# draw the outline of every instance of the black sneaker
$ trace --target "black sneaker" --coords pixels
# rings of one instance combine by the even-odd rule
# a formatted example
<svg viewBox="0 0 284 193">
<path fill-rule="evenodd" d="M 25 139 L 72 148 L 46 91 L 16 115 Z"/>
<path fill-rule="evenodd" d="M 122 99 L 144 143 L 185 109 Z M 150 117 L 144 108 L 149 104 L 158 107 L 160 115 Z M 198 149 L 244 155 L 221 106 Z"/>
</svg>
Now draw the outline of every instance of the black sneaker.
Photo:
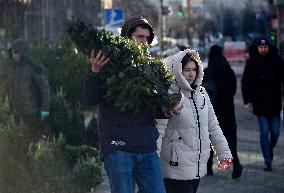
<svg viewBox="0 0 284 193">
<path fill-rule="evenodd" d="M 264 167 L 264 171 L 268 172 L 272 172 L 272 169 L 271 165 L 267 165 L 265 169 Z"/>
<path fill-rule="evenodd" d="M 240 177 L 241 177 L 242 172 L 243 168 L 241 164 L 237 164 L 239 165 L 233 166 L 233 168 L 232 179 L 236 179 Z"/>
</svg>

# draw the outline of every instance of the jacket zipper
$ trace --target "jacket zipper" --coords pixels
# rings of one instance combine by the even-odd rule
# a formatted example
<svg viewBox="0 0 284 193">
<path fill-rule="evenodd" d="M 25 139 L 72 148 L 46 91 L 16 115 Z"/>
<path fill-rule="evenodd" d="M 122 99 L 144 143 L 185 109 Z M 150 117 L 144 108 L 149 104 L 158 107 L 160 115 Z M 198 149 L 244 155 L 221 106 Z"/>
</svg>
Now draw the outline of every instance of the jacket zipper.
<svg viewBox="0 0 284 193">
<path fill-rule="evenodd" d="M 195 91 L 191 91 L 191 98 L 193 102 L 195 110 L 196 110 L 198 125 L 199 134 L 198 132 L 199 142 L 199 147 L 198 151 L 199 149 L 198 164 L 198 169 L 197 173 L 198 172 L 196 177 L 200 178 L 199 174 L 200 170 L 200 166 L 201 150 L 201 141 L 200 128 L 200 124 L 199 115 L 196 103 L 193 96 L 194 92 Z"/>
</svg>

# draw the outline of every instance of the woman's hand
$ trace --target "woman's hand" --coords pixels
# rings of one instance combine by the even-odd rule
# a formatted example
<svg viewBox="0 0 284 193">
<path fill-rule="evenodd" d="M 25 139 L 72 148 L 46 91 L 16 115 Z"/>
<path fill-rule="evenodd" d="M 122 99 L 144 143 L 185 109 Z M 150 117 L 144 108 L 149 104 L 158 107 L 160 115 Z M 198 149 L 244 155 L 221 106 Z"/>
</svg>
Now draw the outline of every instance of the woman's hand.
<svg viewBox="0 0 284 193">
<path fill-rule="evenodd" d="M 95 73 L 96 73 L 100 72 L 102 67 L 108 62 L 109 62 L 109 58 L 105 58 L 107 57 L 101 53 L 103 52 L 100 50 L 99 51 L 95 57 L 95 51 L 93 48 L 91 51 L 90 64 L 91 62 L 91 71 Z"/>
<path fill-rule="evenodd" d="M 168 118 L 170 118 L 179 114 L 180 114 L 180 112 L 183 107 L 182 102 L 179 103 L 175 106 L 168 112 L 165 113 L 165 116 Z"/>
</svg>

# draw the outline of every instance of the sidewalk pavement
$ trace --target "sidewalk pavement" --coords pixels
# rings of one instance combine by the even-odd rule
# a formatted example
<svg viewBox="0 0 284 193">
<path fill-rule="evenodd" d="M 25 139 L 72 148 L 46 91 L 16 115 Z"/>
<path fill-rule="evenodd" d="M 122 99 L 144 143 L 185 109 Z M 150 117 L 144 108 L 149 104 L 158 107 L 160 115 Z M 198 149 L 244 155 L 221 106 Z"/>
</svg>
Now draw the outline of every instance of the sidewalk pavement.
<svg viewBox="0 0 284 193">
<path fill-rule="evenodd" d="M 264 163 L 260 147 L 258 125 L 256 119 L 256 117 L 246 112 L 243 105 L 240 93 L 240 89 L 238 89 L 235 99 L 236 116 L 238 129 L 238 154 L 240 161 L 243 166 L 243 171 L 242 175 L 239 179 L 233 180 L 231 177 L 232 169 L 225 171 L 218 171 L 217 168 L 216 158 L 213 168 L 214 176 L 206 176 L 202 178 L 197 193 L 284 193 L 284 131 L 283 126 L 281 123 L 280 135 L 278 143 L 274 151 L 273 172 L 267 172 L 263 171 Z M 110 193 L 108 181 L 104 171 L 103 182 L 96 189 L 95 193 Z"/>
</svg>

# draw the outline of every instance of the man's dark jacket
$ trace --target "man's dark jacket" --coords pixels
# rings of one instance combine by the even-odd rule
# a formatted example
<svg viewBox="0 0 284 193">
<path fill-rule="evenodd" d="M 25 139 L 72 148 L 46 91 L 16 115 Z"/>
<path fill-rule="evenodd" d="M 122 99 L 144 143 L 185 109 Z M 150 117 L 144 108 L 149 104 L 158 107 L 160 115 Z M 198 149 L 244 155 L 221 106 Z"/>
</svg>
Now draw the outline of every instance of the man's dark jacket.
<svg viewBox="0 0 284 193">
<path fill-rule="evenodd" d="M 253 113 L 258 116 L 264 116 L 273 117 L 279 115 L 282 107 L 282 98 L 284 78 L 284 63 L 282 59 L 277 52 L 278 51 L 276 47 L 272 45 L 269 45 L 269 50 L 268 54 L 264 55 L 259 54 L 256 45 L 254 45 L 249 48 L 249 54 L 250 56 L 246 63 L 242 79 L 242 92 L 243 96 L 244 104 L 252 103 L 253 109 Z"/>
<path fill-rule="evenodd" d="M 104 156 L 114 151 L 118 150 L 130 152 L 139 152 L 139 153 L 156 151 L 157 146 L 156 141 L 159 136 L 159 134 L 155 126 L 154 117 L 146 112 L 137 113 L 131 112 L 120 112 L 115 108 L 113 104 L 109 104 L 105 102 L 104 97 L 105 92 L 102 88 L 105 83 L 100 78 L 99 73 L 94 73 L 90 71 L 87 75 L 84 87 L 84 101 L 87 106 L 91 106 L 98 105 L 98 125 L 100 142 L 102 153 Z M 122 36 L 130 36 L 129 31 L 132 31 L 128 28 L 133 28 L 138 25 L 143 24 L 149 27 L 151 34 L 153 34 L 152 28 L 145 18 L 139 16 L 137 17 L 133 17 L 125 23 L 122 29 Z"/>
</svg>

